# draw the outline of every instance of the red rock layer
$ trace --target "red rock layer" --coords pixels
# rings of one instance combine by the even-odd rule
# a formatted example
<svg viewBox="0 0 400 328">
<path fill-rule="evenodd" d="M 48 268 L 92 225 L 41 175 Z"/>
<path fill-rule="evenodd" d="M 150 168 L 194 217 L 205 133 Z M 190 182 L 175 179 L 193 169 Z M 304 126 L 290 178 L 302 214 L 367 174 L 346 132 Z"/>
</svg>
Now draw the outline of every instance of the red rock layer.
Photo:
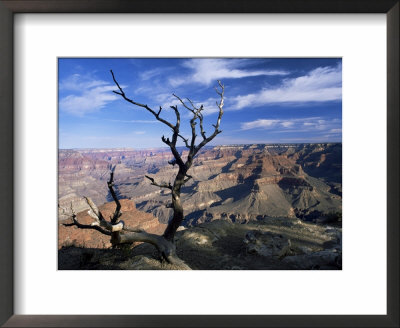
<svg viewBox="0 0 400 328">
<path fill-rule="evenodd" d="M 95 230 L 87 229 L 80 229 L 75 226 L 66 227 L 62 223 L 72 223 L 72 218 L 59 223 L 58 236 L 58 247 L 59 249 L 64 246 L 72 246 L 90 248 L 111 248 L 110 237 Z M 127 226 L 134 228 L 140 228 L 152 233 L 161 234 L 164 232 L 166 225 L 161 223 L 151 214 L 139 211 L 132 200 L 120 199 L 122 214 L 120 219 L 124 221 Z M 108 220 L 115 210 L 115 203 L 111 202 L 100 206 L 99 208 L 105 218 Z M 77 220 L 83 224 L 90 224 L 95 220 L 87 214 L 87 210 L 77 214 Z"/>
</svg>

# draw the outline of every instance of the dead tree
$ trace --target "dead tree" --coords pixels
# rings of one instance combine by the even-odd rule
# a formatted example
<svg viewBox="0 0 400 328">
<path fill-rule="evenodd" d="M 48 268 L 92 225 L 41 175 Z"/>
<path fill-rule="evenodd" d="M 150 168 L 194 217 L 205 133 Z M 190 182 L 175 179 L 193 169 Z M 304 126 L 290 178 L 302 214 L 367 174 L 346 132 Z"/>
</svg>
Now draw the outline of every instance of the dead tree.
<svg viewBox="0 0 400 328">
<path fill-rule="evenodd" d="M 202 112 L 204 108 L 202 104 L 199 108 L 188 97 L 186 102 L 173 93 L 173 96 L 178 99 L 182 106 L 191 113 L 190 125 L 191 129 L 191 136 L 186 138 L 180 133 L 181 120 L 181 116 L 177 106 L 170 106 L 174 111 L 176 118 L 175 123 L 171 123 L 161 117 L 162 107 L 155 111 L 147 105 L 139 103 L 127 97 L 111 70 L 111 75 L 119 91 L 112 91 L 131 104 L 145 109 L 153 115 L 155 119 L 164 124 L 171 129 L 172 134 L 171 138 L 162 136 L 161 140 L 169 147 L 174 157 L 169 163 L 171 165 L 178 165 L 178 170 L 173 183 L 160 183 L 150 176 L 144 176 L 155 186 L 171 190 L 172 203 L 165 206 L 173 209 L 173 217 L 169 222 L 162 236 L 148 233 L 142 230 L 135 230 L 125 226 L 124 222 L 118 218 L 121 216 L 121 207 L 113 188 L 113 183 L 114 169 L 111 170 L 110 179 L 108 182 L 108 188 L 117 206 L 114 214 L 110 221 L 106 221 L 97 207 L 90 198 L 85 198 L 90 208 L 89 213 L 96 221 L 90 225 L 82 225 L 76 220 L 76 216 L 72 209 L 72 215 L 73 223 L 69 224 L 84 229 L 95 229 L 104 234 L 111 236 L 111 241 L 113 245 L 136 242 L 144 242 L 152 244 L 156 247 L 163 259 L 173 264 L 182 264 L 182 261 L 176 256 L 174 238 L 176 232 L 178 228 L 184 220 L 184 215 L 183 206 L 181 200 L 181 188 L 193 177 L 187 174 L 193 163 L 194 158 L 203 147 L 215 138 L 218 134 L 222 132 L 219 128 L 223 113 L 224 99 L 224 85 L 218 80 L 219 88 L 214 88 L 221 99 L 215 103 L 219 109 L 216 124 L 213 124 L 214 131 L 208 136 L 205 131 L 203 121 L 204 117 Z M 184 159 L 177 149 L 177 142 L 180 137 L 188 151 L 187 157 Z M 196 139 L 200 133 L 200 142 L 196 143 Z"/>
</svg>

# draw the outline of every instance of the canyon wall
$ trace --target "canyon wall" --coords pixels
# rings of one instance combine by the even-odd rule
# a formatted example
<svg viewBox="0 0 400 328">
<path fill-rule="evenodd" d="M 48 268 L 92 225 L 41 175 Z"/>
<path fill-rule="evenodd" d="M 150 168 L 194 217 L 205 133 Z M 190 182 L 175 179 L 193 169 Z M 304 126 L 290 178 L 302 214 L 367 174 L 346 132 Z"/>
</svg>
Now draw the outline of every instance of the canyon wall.
<svg viewBox="0 0 400 328">
<path fill-rule="evenodd" d="M 323 220 L 341 215 L 342 173 L 342 146 L 339 142 L 330 144 L 272 144 L 238 145 L 208 147 L 199 152 L 189 173 L 193 178 L 182 189 L 182 199 L 186 216 L 184 225 L 189 226 L 220 219 L 243 223 L 270 217 L 295 217 L 305 220 Z M 110 165 L 115 165 L 115 188 L 119 198 L 131 200 L 139 211 L 150 213 L 162 224 L 167 223 L 173 211 L 164 206 L 170 202 L 170 192 L 151 185 L 144 175 L 153 176 L 157 182 L 172 182 L 178 167 L 167 164 L 173 157 L 168 149 L 148 149 L 144 150 L 122 149 L 79 149 L 79 150 L 59 150 L 59 220 L 67 220 L 71 203 L 77 213 L 88 208 L 83 196 L 91 197 L 98 205 L 112 201 L 107 186 Z M 183 158 L 187 157 L 185 150 L 181 149 Z"/>
</svg>

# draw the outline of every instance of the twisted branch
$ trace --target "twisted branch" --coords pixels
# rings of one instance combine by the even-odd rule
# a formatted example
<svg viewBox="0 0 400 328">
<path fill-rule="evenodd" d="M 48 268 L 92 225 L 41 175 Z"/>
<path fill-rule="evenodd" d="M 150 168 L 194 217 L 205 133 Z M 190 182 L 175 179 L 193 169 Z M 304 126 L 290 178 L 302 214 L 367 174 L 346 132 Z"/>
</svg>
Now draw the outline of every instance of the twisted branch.
<svg viewBox="0 0 400 328">
<path fill-rule="evenodd" d="M 127 97 L 123 90 L 115 78 L 114 74 L 112 70 L 109 71 L 111 72 L 114 82 L 120 91 L 113 91 L 114 93 L 119 95 L 121 96 L 127 101 L 137 106 L 145 108 L 147 110 L 154 115 L 157 120 L 163 123 L 172 129 L 174 129 L 174 125 L 167 121 L 163 119 L 159 116 L 161 112 L 161 106 L 160 109 L 157 113 L 147 105 L 136 102 L 131 99 Z"/>
<path fill-rule="evenodd" d="M 180 114 L 178 110 L 177 106 L 170 106 L 174 111 L 176 115 L 176 123 L 175 125 L 160 117 L 162 109 L 161 105 L 158 112 L 156 112 L 147 105 L 139 103 L 127 97 L 125 93 L 122 88 L 117 81 L 112 70 L 110 70 L 113 80 L 117 87 L 118 87 L 119 91 L 112 91 L 116 94 L 122 96 L 125 100 L 134 105 L 145 108 L 147 110 L 159 121 L 171 128 L 173 132 L 172 141 L 163 137 L 162 141 L 167 144 L 170 148 L 177 161 L 180 165 L 184 165 L 184 164 L 179 154 L 176 149 L 176 145 L 177 139 L 179 135 L 180 123 Z"/>
<path fill-rule="evenodd" d="M 216 102 L 217 105 L 219 109 L 219 112 L 216 124 L 214 125 L 213 123 L 214 130 L 213 134 L 206 138 L 198 145 L 194 151 L 193 157 L 194 157 L 199 150 L 213 139 L 216 138 L 214 137 L 223 131 L 219 130 L 221 119 L 223 114 L 224 98 L 224 86 L 218 79 L 218 83 L 222 91 L 218 91 L 217 87 L 215 89 L 218 95 L 220 95 L 220 103 Z"/>
<path fill-rule="evenodd" d="M 150 177 L 146 175 L 144 176 L 151 181 L 151 185 L 157 186 L 161 188 L 166 188 L 172 190 L 172 186 L 169 182 L 168 184 L 164 183 L 160 184 L 155 182 L 154 178 Z"/>
<path fill-rule="evenodd" d="M 71 217 L 73 221 L 73 223 L 64 223 L 63 225 L 67 227 L 72 226 L 76 226 L 81 229 L 89 229 L 96 230 L 103 234 L 110 236 L 111 236 L 111 232 L 103 229 L 99 226 L 99 217 L 97 215 L 96 218 L 98 221 L 96 224 L 87 225 L 79 223 L 79 222 L 76 218 L 76 214 L 73 208 L 72 201 L 71 203 Z"/>
</svg>

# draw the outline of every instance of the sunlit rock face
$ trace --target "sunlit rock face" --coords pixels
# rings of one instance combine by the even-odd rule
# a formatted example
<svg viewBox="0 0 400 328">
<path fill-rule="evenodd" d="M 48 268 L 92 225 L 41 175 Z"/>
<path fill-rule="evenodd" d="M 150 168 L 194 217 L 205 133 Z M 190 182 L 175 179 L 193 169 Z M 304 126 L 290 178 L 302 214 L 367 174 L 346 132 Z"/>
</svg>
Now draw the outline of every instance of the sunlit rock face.
<svg viewBox="0 0 400 328">
<path fill-rule="evenodd" d="M 220 219 L 244 223 L 269 217 L 297 217 L 303 220 L 328 220 L 341 214 L 342 170 L 342 144 L 272 144 L 215 146 L 206 148 L 199 152 L 189 173 L 193 178 L 182 189 L 182 202 L 185 213 L 184 225 L 188 226 Z M 59 150 L 59 203 L 62 208 L 69 208 L 72 203 L 77 212 L 88 208 L 83 196 L 91 197 L 97 205 L 112 201 L 106 183 L 109 176 L 109 165 L 116 165 L 115 174 L 115 188 L 119 198 L 132 200 L 140 211 L 150 213 L 162 223 L 167 223 L 173 212 L 165 206 L 171 199 L 169 191 L 151 185 L 144 175 L 150 175 L 160 182 L 172 182 L 178 166 L 168 165 L 173 156 L 168 149 L 151 149 L 143 150 L 121 149 L 86 149 L 82 150 Z M 66 219 L 67 215 L 60 210 L 59 219 Z M 187 153 L 183 150 L 182 157 L 186 158 Z"/>
</svg>

